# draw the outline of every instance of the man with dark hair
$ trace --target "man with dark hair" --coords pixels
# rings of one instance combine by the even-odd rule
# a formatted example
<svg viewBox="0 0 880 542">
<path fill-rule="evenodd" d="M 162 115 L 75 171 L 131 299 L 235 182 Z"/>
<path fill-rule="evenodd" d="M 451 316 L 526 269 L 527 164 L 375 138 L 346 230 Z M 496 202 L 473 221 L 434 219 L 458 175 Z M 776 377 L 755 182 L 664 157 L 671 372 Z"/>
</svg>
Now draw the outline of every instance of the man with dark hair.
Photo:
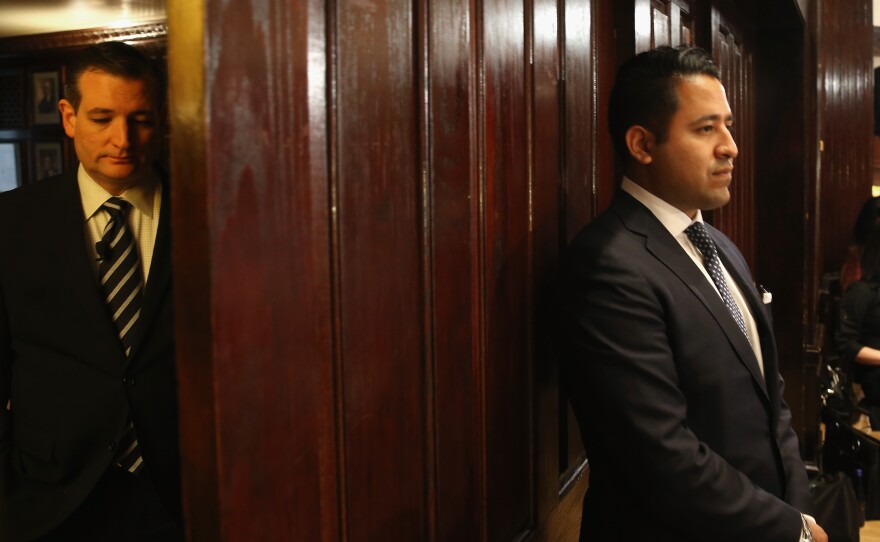
<svg viewBox="0 0 880 542">
<path fill-rule="evenodd" d="M 136 49 L 123 43 L 107 42 L 86 48 L 69 69 L 70 86 L 59 104 L 64 130 L 73 140 L 79 168 L 0 194 L 0 307 L 0 541 L 182 541 L 176 384 L 171 289 L 169 188 L 155 163 L 160 137 L 162 79 L 154 64 Z"/>
<path fill-rule="evenodd" d="M 744 258 L 728 238 L 702 221 L 701 210 L 717 209 L 727 203 L 737 147 L 731 134 L 732 114 L 716 67 L 701 49 L 664 47 L 635 56 L 620 68 L 610 102 L 609 125 L 625 174 L 611 207 L 584 228 L 569 247 L 563 265 L 562 328 L 564 333 L 562 369 L 590 462 L 590 482 L 584 505 L 581 540 L 602 542 L 665 541 L 732 541 L 769 542 L 828 541 L 824 532 L 807 513 L 812 507 L 807 478 L 783 393 L 770 316 L 770 293 L 757 289 Z"/>
</svg>

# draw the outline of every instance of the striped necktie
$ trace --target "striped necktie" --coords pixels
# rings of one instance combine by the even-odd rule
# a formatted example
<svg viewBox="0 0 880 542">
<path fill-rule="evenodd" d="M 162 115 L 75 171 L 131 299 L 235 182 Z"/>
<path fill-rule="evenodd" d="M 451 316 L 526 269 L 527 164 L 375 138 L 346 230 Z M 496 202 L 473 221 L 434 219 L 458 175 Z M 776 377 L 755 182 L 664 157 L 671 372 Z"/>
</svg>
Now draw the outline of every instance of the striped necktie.
<svg viewBox="0 0 880 542">
<path fill-rule="evenodd" d="M 704 266 L 715 285 L 724 303 L 745 336 L 749 339 L 743 317 L 739 308 L 732 297 L 722 271 L 716 248 L 705 227 L 701 222 L 694 222 L 684 231 L 691 241 L 702 254 Z"/>
<path fill-rule="evenodd" d="M 111 197 L 101 207 L 110 214 L 110 219 L 104 231 L 102 239 L 96 245 L 96 250 L 100 258 L 99 271 L 99 279 L 105 302 L 115 325 L 127 359 L 131 357 L 142 305 L 143 279 L 141 264 L 135 239 L 128 227 L 126 218 L 132 204 L 117 197 Z M 133 474 L 140 470 L 143 464 L 133 423 L 130 421 L 117 449 L 116 465 Z"/>
</svg>

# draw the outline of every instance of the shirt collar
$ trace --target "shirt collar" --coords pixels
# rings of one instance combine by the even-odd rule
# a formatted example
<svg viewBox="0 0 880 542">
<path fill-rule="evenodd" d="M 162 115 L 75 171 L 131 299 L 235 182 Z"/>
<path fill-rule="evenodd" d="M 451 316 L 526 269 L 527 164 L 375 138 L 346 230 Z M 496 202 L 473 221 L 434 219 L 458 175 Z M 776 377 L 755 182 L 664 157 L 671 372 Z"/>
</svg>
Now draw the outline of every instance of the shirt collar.
<svg viewBox="0 0 880 542">
<path fill-rule="evenodd" d="M 93 180 L 81 163 L 77 173 L 77 178 L 85 217 L 88 221 L 112 195 Z M 141 182 L 122 193 L 120 197 L 130 203 L 141 213 L 153 219 L 154 207 L 154 198 L 156 193 L 157 179 L 155 175 L 151 174 L 146 178 L 146 182 Z"/>
<path fill-rule="evenodd" d="M 693 220 L 685 213 L 650 192 L 624 175 L 621 185 L 621 189 L 633 197 L 648 208 L 670 233 L 673 237 L 677 237 L 681 234 L 694 222 L 703 222 L 701 211 L 697 209 L 697 214 Z"/>
</svg>

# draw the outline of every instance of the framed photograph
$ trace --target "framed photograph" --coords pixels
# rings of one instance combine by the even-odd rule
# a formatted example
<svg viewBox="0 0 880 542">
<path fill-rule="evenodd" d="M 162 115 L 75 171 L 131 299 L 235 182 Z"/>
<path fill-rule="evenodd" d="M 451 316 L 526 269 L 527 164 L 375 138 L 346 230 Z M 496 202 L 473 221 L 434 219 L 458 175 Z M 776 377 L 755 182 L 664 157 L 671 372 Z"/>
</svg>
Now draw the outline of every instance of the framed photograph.
<svg viewBox="0 0 880 542">
<path fill-rule="evenodd" d="M 60 124 L 61 120 L 60 113 L 58 109 L 59 93 L 59 71 L 41 71 L 32 73 L 32 96 L 34 124 Z"/>
<path fill-rule="evenodd" d="M 19 144 L 14 142 L 0 142 L 0 192 L 10 190 L 21 185 L 21 168 L 19 148 Z"/>
<path fill-rule="evenodd" d="M 63 165 L 62 150 L 62 144 L 59 142 L 51 142 L 39 143 L 34 143 L 34 180 L 38 180 L 47 177 L 61 173 Z"/>
</svg>

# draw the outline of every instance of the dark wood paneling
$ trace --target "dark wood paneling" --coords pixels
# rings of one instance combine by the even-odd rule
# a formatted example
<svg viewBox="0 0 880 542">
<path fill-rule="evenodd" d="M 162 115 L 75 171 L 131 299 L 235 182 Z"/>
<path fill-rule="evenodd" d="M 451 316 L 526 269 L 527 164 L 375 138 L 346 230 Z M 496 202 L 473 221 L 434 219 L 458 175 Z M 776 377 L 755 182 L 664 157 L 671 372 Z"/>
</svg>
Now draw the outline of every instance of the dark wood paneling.
<svg viewBox="0 0 880 542">
<path fill-rule="evenodd" d="M 416 114 L 415 29 L 412 3 L 401 0 L 381 3 L 339 2 L 336 6 L 336 75 L 338 206 L 341 316 L 339 322 L 343 376 L 343 411 L 348 530 L 349 540 L 372 540 L 378 537 L 403 540 L 421 539 L 426 531 L 426 482 L 425 381 L 419 205 L 419 134 Z"/>
<path fill-rule="evenodd" d="M 805 30 L 793 4 L 762 10 L 760 19 L 766 26 L 758 30 L 755 69 L 755 198 L 754 211 L 756 231 L 754 274 L 756 280 L 772 292 L 774 324 L 780 371 L 786 382 L 785 399 L 792 409 L 793 425 L 803 438 L 802 398 L 805 392 L 801 373 L 805 310 L 804 293 L 812 268 L 808 260 L 808 234 L 805 208 L 809 186 L 805 132 L 806 100 L 803 81 L 803 63 Z"/>
<path fill-rule="evenodd" d="M 560 461 L 559 454 L 565 433 L 558 422 L 560 399 L 559 377 L 554 360 L 554 278 L 560 250 L 560 190 L 565 152 L 563 116 L 565 112 L 562 70 L 565 30 L 565 19 L 557 9 L 557 0 L 535 0 L 532 4 L 530 40 L 533 62 L 529 75 L 531 95 L 530 100 L 532 123 L 529 136 L 531 161 L 529 172 L 530 225 L 531 291 L 529 327 L 533 330 L 531 350 L 534 354 L 531 378 L 536 422 L 549 421 L 556 423 L 534 423 L 536 436 L 534 448 L 534 496 L 538 520 L 549 516 L 558 503 Z M 576 34 L 574 39 L 584 39 Z"/>
<path fill-rule="evenodd" d="M 436 464 L 430 467 L 436 473 L 437 495 L 437 521 L 436 540 L 483 540 L 485 536 L 485 472 L 482 404 L 482 323 L 480 214 L 483 200 L 479 174 L 482 153 L 476 121 L 478 85 L 479 46 L 482 18 L 471 3 L 431 2 L 428 20 L 430 144 L 428 181 L 431 193 L 428 214 L 433 244 L 431 249 L 433 290 L 434 422 L 436 433 Z"/>
<path fill-rule="evenodd" d="M 484 96 L 480 120 L 483 124 L 485 152 L 484 175 L 485 205 L 482 218 L 485 243 L 483 270 L 485 310 L 485 416 L 487 456 L 487 540 L 510 540 L 530 526 L 532 515 L 532 480 L 531 398 L 529 375 L 531 341 L 528 315 L 531 291 L 530 279 L 529 128 L 526 81 L 525 4 L 517 0 L 486 0 L 483 4 L 484 16 L 482 37 Z"/>
<path fill-rule="evenodd" d="M 208 3 L 207 48 L 213 61 L 206 65 L 207 120 L 207 189 L 202 193 L 174 194 L 182 200 L 204 197 L 185 206 L 175 206 L 178 239 L 193 251 L 177 251 L 177 267 L 201 267 L 208 260 L 208 295 L 211 365 L 211 391 L 194 382 L 182 388 L 184 397 L 191 388 L 201 399 L 211 395 L 216 401 L 212 417 L 217 441 L 216 489 L 222 516 L 220 525 L 198 523 L 190 530 L 209 540 L 211 531 L 221 532 L 222 540 L 295 539 L 333 540 L 337 535 L 338 482 L 334 414 L 335 404 L 332 321 L 328 176 L 326 154 L 328 131 L 325 104 L 309 99 L 326 87 L 323 44 L 308 40 L 308 35 L 324 35 L 324 9 L 319 1 L 305 4 L 273 4 L 266 10 L 253 10 L 251 3 Z M 186 226 L 188 207 L 207 206 L 207 240 Z M 203 374 L 196 361 L 183 352 L 180 373 L 187 382 Z M 184 284 L 179 308 L 189 305 L 207 287 Z M 194 462 L 202 450 L 194 440 L 184 440 L 184 455 Z M 189 512 L 199 508 L 193 499 L 202 494 L 199 487 L 188 486 Z M 184 400 L 183 416 L 202 416 L 197 406 Z M 180 336 L 190 334 L 189 321 L 182 319 Z M 278 482 L 297 479 L 296 485 Z"/>
<path fill-rule="evenodd" d="M 634 28 L 636 39 L 635 43 L 637 52 L 643 51 L 661 46 L 668 46 L 693 45 L 695 37 L 694 29 L 696 24 L 689 2 L 685 0 L 634 0 L 636 16 Z M 642 21 L 639 17 L 648 17 L 647 21 Z"/>
<path fill-rule="evenodd" d="M 862 202 L 871 195 L 871 138 L 873 131 L 873 112 L 872 19 L 870 2 L 862 1 L 854 3 L 843 0 L 824 0 L 820 2 L 818 46 L 820 73 L 820 138 L 824 145 L 821 160 L 820 224 L 822 253 L 822 272 L 838 271 L 846 255 L 847 247 L 852 241 L 852 226 Z"/>
<path fill-rule="evenodd" d="M 204 21 L 201 3 L 194 2 L 185 6 L 181 3 L 173 4 L 168 11 L 169 21 L 189 21 L 189 32 L 168 38 L 169 120 L 175 135 L 170 153 L 171 179 L 186 179 L 186 182 L 174 182 L 171 187 L 172 214 L 175 320 L 177 326 L 176 345 L 180 418 L 181 471 L 184 514 L 187 539 L 191 542 L 221 541 L 219 459 L 217 441 L 218 420 L 216 415 L 215 372 L 212 353 L 214 344 L 212 325 L 211 278 L 211 245 L 209 231 L 207 128 L 208 118 L 205 106 L 205 72 L 191 69 L 205 58 Z"/>
<path fill-rule="evenodd" d="M 603 29 L 602 25 L 592 23 L 601 9 L 610 22 L 611 12 L 606 3 L 570 0 L 564 3 L 561 28 L 561 64 L 563 85 L 560 89 L 561 106 L 560 123 L 562 152 L 560 156 L 561 168 L 558 206 L 556 210 L 557 236 L 553 242 L 557 250 L 562 251 L 573 236 L 595 215 L 598 202 L 598 169 L 596 164 L 598 152 L 596 130 L 604 131 L 597 118 L 595 104 L 596 97 L 595 86 L 598 80 L 596 57 L 596 29 Z M 558 432 L 557 447 L 556 476 L 563 478 L 557 482 L 554 477 L 554 491 L 559 491 L 584 455 L 579 429 L 566 397 L 560 393 L 559 375 L 554 363 L 545 371 L 552 373 L 555 385 L 555 416 L 558 421 L 555 428 Z M 544 328 L 544 335 L 551 344 L 555 338 L 554 330 Z M 548 328 L 554 327 L 555 317 L 542 318 Z M 604 36 L 613 35 L 613 22 L 608 23 Z M 610 52 L 615 51 L 613 39 L 604 42 Z M 544 352 L 555 352 L 551 345 L 547 350 L 542 349 L 540 355 Z M 550 418 L 541 416 L 538 421 L 544 423 Z M 551 483 L 539 475 L 538 482 Z M 606 184 L 613 185 L 610 173 Z M 609 160 L 603 160 L 603 164 L 609 165 Z M 584 99 L 592 94 L 592 100 Z M 555 268 L 550 276 L 555 276 Z"/>
</svg>

